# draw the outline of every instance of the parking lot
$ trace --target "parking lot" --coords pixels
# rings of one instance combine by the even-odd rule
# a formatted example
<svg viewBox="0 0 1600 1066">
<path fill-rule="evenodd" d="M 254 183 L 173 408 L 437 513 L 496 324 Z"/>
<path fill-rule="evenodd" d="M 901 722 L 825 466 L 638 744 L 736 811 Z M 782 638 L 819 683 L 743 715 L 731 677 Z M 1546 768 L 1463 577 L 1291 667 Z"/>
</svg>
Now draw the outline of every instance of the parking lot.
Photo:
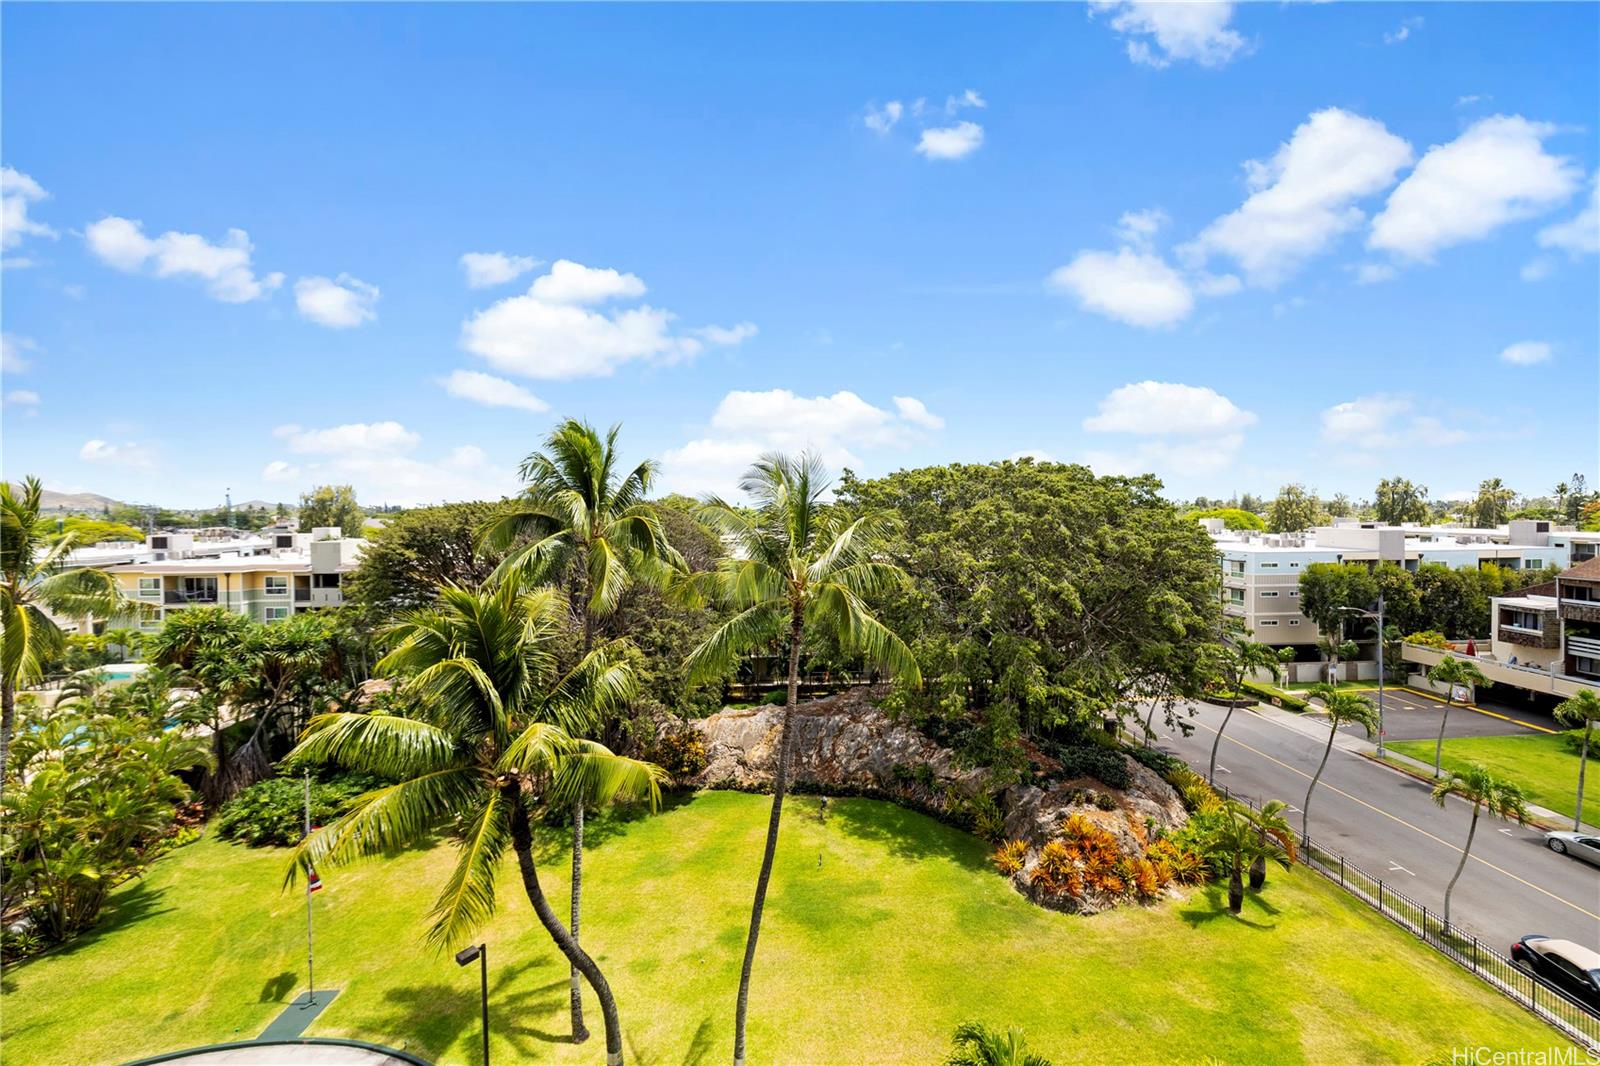
<svg viewBox="0 0 1600 1066">
<path fill-rule="evenodd" d="M 1386 741 L 1434 739 L 1438 736 L 1441 714 L 1446 710 L 1443 701 L 1430 698 L 1409 690 L 1389 686 L 1384 693 L 1384 729 Z M 1558 728 L 1551 718 L 1534 712 L 1496 709 L 1492 707 L 1470 708 L 1458 704 L 1450 708 L 1446 737 L 1461 737 L 1515 735 L 1553 730 Z M 1344 729 L 1354 735 L 1364 735 L 1358 725 Z M 1376 691 L 1363 691 L 1366 695 L 1376 703 Z"/>
</svg>

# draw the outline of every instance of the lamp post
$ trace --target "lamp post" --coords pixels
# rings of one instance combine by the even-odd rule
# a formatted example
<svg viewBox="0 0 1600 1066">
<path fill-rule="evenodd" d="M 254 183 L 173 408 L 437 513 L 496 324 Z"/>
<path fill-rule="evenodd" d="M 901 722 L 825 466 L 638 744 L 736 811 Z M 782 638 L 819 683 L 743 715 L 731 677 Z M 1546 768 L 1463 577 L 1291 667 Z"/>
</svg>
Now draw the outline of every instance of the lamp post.
<svg viewBox="0 0 1600 1066">
<path fill-rule="evenodd" d="M 1379 724 L 1377 746 L 1377 756 L 1382 759 L 1385 755 L 1384 722 L 1385 663 L 1384 656 L 1385 636 L 1384 621 L 1384 598 L 1381 590 L 1378 597 L 1376 612 L 1342 606 L 1341 611 L 1376 619 L 1377 627 L 1378 701 L 1377 707 Z"/>
<path fill-rule="evenodd" d="M 476 960 L 480 961 L 483 1058 L 484 1066 L 489 1065 L 489 1031 L 487 975 L 487 944 L 480 944 L 459 951 L 455 956 L 458 965 L 464 967 Z"/>
</svg>

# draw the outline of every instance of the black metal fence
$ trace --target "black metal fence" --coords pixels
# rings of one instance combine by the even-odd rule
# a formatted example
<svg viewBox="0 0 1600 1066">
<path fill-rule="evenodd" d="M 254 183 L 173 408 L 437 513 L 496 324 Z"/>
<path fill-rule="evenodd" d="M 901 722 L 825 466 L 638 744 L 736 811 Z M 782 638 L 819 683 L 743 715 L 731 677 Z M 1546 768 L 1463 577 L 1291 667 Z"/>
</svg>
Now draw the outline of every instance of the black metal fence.
<svg viewBox="0 0 1600 1066">
<path fill-rule="evenodd" d="M 1512 961 L 1455 921 L 1446 926 L 1443 916 L 1414 901 L 1378 878 L 1308 838 L 1302 842 L 1302 861 L 1340 887 L 1457 964 L 1591 1051 L 1600 1052 L 1600 1015 Z M 1256 808 L 1255 803 L 1218 785 L 1218 792 Z"/>
</svg>

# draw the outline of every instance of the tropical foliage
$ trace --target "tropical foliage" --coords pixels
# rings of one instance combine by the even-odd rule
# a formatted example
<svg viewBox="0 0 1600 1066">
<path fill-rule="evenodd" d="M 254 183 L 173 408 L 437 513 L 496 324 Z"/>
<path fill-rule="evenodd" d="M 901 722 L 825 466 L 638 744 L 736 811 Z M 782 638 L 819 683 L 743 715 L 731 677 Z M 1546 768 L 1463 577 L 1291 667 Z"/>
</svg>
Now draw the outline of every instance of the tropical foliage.
<svg viewBox="0 0 1600 1066">
<path fill-rule="evenodd" d="M 1438 736 L 1436 741 L 1434 774 L 1435 778 L 1441 777 L 1441 763 L 1444 737 L 1446 732 L 1450 710 L 1454 705 L 1458 689 L 1485 686 L 1490 682 L 1476 665 L 1446 654 L 1440 661 L 1428 670 L 1427 677 L 1433 684 L 1445 687 L 1445 697 Z"/>
<path fill-rule="evenodd" d="M 1462 772 L 1451 772 L 1449 776 L 1439 781 L 1432 790 L 1432 798 L 1442 808 L 1450 796 L 1457 796 L 1471 806 L 1469 830 L 1458 865 L 1446 889 L 1443 906 L 1444 929 L 1449 930 L 1452 893 L 1466 866 L 1480 816 L 1486 814 L 1492 818 L 1516 821 L 1520 825 L 1526 823 L 1528 815 L 1524 794 L 1516 784 L 1498 777 L 1480 766 L 1472 765 Z"/>
<path fill-rule="evenodd" d="M 1028 1049 L 1022 1030 L 1013 1026 L 1003 1032 L 979 1021 L 968 1021 L 957 1026 L 952 1037 L 953 1050 L 945 1060 L 945 1066 L 1051 1066 L 1050 1060 Z"/>
<path fill-rule="evenodd" d="M 1600 722 L 1600 698 L 1591 690 L 1582 690 L 1557 706 L 1554 713 L 1555 718 L 1564 724 L 1577 727 L 1576 731 L 1582 735 L 1578 746 L 1580 757 L 1579 772 L 1573 830 L 1581 830 L 1587 760 L 1591 745 L 1592 732 L 1596 722 Z"/>
<path fill-rule="evenodd" d="M 1312 777 L 1302 809 L 1302 838 L 1309 841 L 1309 814 L 1315 791 L 1327 764 L 1336 735 L 1341 727 L 1353 724 L 1361 726 L 1369 738 L 1379 727 L 1377 710 L 1367 698 L 1358 694 L 1340 690 L 1332 685 L 1318 684 L 1312 690 L 1327 717 L 1329 730 L 1327 742 L 1316 772 Z"/>
<path fill-rule="evenodd" d="M 304 824 L 308 809 L 312 826 L 319 826 L 335 819 L 349 808 L 355 799 L 379 785 L 379 781 L 369 775 L 340 773 L 328 775 L 310 782 L 308 791 L 306 782 L 294 776 L 275 777 L 244 788 L 223 806 L 215 823 L 218 833 L 224 838 L 255 846 L 273 845 L 286 846 L 296 844 L 304 836 Z"/>
</svg>

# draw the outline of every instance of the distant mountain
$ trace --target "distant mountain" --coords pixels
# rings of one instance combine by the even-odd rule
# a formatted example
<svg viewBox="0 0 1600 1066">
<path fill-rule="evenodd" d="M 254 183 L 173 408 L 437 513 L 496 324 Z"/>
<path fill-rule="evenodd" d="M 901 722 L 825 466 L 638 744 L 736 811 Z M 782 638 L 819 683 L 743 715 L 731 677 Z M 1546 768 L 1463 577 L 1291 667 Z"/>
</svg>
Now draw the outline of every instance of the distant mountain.
<svg viewBox="0 0 1600 1066">
<path fill-rule="evenodd" d="M 93 493 L 65 493 L 45 488 L 41 495 L 41 509 L 45 511 L 100 513 L 109 508 L 115 509 L 125 505 L 116 499 Z M 20 486 L 12 484 L 13 491 L 20 491 Z"/>
</svg>

